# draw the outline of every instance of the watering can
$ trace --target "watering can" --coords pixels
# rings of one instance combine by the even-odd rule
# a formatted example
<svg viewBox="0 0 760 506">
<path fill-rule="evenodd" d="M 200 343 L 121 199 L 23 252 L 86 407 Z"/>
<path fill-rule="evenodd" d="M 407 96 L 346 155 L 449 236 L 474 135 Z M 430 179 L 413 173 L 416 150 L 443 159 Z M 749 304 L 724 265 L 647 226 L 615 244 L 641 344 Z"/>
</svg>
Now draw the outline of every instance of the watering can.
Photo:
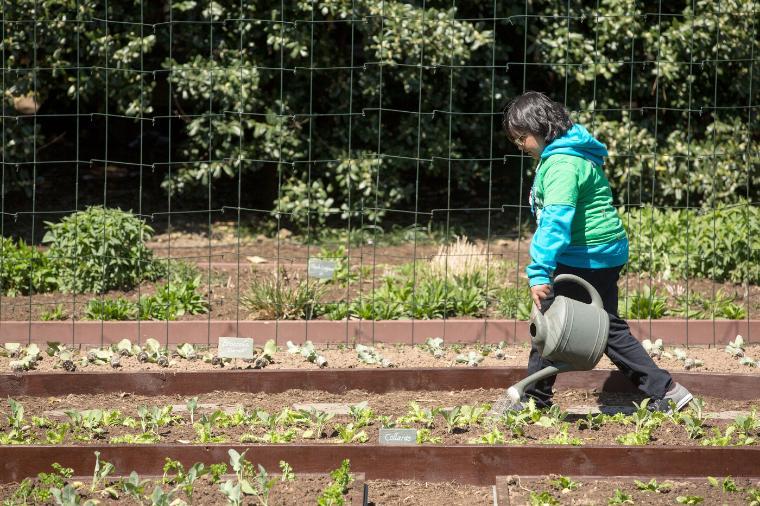
<svg viewBox="0 0 760 506">
<path fill-rule="evenodd" d="M 566 282 L 575 282 L 584 287 L 591 297 L 591 303 L 587 304 L 565 296 L 557 296 L 548 310 L 543 314 L 534 307 L 529 327 L 532 340 L 542 357 L 554 363 L 527 377 L 509 388 L 506 393 L 513 405 L 518 403 L 523 396 L 525 388 L 533 383 L 561 372 L 576 370 L 589 370 L 594 368 L 601 358 L 606 348 L 609 329 L 609 315 L 605 310 L 600 296 L 594 287 L 584 279 L 570 274 L 561 274 L 555 278 L 555 283 Z"/>
</svg>

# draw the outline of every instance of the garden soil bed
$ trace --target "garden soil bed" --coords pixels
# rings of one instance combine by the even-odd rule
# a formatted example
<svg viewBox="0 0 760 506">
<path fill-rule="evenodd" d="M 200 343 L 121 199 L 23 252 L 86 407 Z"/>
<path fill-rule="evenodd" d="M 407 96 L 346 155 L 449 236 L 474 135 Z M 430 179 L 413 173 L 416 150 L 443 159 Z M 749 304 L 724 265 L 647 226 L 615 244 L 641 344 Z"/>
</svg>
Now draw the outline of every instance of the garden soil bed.
<svg viewBox="0 0 760 506">
<path fill-rule="evenodd" d="M 374 348 L 399 368 L 455 367 L 468 367 L 455 361 L 458 355 L 480 350 L 487 353 L 479 367 L 526 367 L 530 350 L 527 344 L 505 346 L 502 350 L 505 358 L 496 358 L 494 350 L 477 345 L 461 346 L 446 346 L 443 355 L 437 359 L 422 346 L 400 345 L 388 345 L 379 342 Z M 689 358 L 703 361 L 703 365 L 689 370 L 693 372 L 760 374 L 760 368 L 741 365 L 738 360 L 725 352 L 722 347 L 693 346 L 688 349 Z M 136 357 L 122 357 L 120 368 L 114 369 L 107 365 L 91 365 L 77 370 L 119 373 L 141 371 L 190 372 L 219 370 L 219 368 L 201 360 L 185 360 L 175 356 L 168 369 L 152 363 L 140 363 Z M 328 360 L 328 369 L 379 368 L 379 364 L 368 364 L 359 360 L 355 349 L 342 345 L 315 345 L 316 350 Z M 318 370 L 318 366 L 303 359 L 302 355 L 289 353 L 280 347 L 268 369 L 295 369 Z M 38 362 L 34 370 L 26 373 L 43 372 L 61 372 L 60 368 L 55 367 L 56 361 L 45 354 L 43 345 L 42 359 Z M 685 371 L 684 363 L 674 358 L 661 357 L 654 360 L 660 367 L 673 371 Z M 760 361 L 760 345 L 747 345 L 746 355 Z M 605 355 L 595 369 L 617 369 Z M 9 364 L 12 358 L 0 356 L 0 371 L 10 371 Z M 226 370 L 249 367 L 242 360 L 224 366 Z M 90 347 L 81 346 L 83 354 Z M 216 355 L 216 347 L 208 350 Z M 666 347 L 666 351 L 672 351 L 672 347 Z M 67 342 L 62 335 L 61 341 Z"/>
<path fill-rule="evenodd" d="M 725 493 L 720 486 L 716 487 L 711 485 L 706 478 L 696 478 L 687 480 L 675 479 L 656 479 L 658 485 L 662 486 L 661 491 L 643 491 L 636 486 L 635 479 L 630 477 L 622 477 L 614 479 L 574 479 L 577 489 L 561 491 L 556 483 L 551 483 L 558 477 L 522 478 L 518 476 L 498 476 L 496 480 L 496 506 L 531 505 L 531 491 L 534 495 L 546 492 L 561 504 L 576 505 L 590 505 L 607 504 L 609 500 L 616 496 L 618 490 L 632 501 L 627 504 L 679 505 L 677 497 L 692 497 L 694 501 L 707 505 L 746 505 L 752 502 L 748 499 L 747 489 L 760 489 L 760 481 L 738 478 L 733 480 L 738 491 Z M 649 482 L 652 476 L 638 480 L 645 483 Z M 726 477 L 719 477 L 721 481 Z"/>
<path fill-rule="evenodd" d="M 338 405 L 319 409 L 338 410 L 333 419 L 326 424 L 323 438 L 303 438 L 306 426 L 293 424 L 290 442 L 297 444 L 340 444 L 339 428 L 355 421 L 347 412 L 349 406 L 365 401 L 376 416 L 387 416 L 394 420 L 409 414 L 412 401 L 424 409 L 449 408 L 460 405 L 490 405 L 503 392 L 499 390 L 456 391 L 394 392 L 380 395 L 359 391 L 349 391 L 342 395 L 316 391 L 291 391 L 280 394 L 243 394 L 220 392 L 198 396 L 199 407 L 194 415 L 195 421 L 215 410 L 222 410 L 230 414 L 242 408 L 250 418 L 257 409 L 274 414 L 287 407 L 308 409 L 313 403 Z M 36 416 L 59 422 L 69 421 L 66 411 L 105 408 L 120 411 L 122 416 L 128 416 L 139 420 L 138 407 L 161 407 L 171 405 L 178 418 L 174 423 L 157 429 L 161 444 L 202 442 L 190 421 L 190 415 L 185 407 L 188 398 L 179 396 L 144 396 L 125 394 L 103 394 L 97 395 L 72 395 L 54 398 L 22 397 L 14 399 L 24 406 L 27 419 Z M 591 430 L 576 422 L 585 416 L 569 414 L 565 421 L 569 422 L 567 436 L 585 445 L 616 445 L 618 437 L 634 430 L 631 424 L 607 423 L 597 430 Z M 595 407 L 601 405 L 630 407 L 640 396 L 619 394 L 611 395 L 574 390 L 557 393 L 556 401 L 564 410 Z M 442 415 L 435 415 L 429 428 L 431 438 L 439 438 L 435 444 L 454 445 L 471 444 L 492 429 L 489 423 L 475 423 L 469 427 L 448 432 Z M 266 441 L 268 430 L 262 423 L 245 422 L 226 428 L 214 427 L 213 434 L 222 443 Z M 683 427 L 666 421 L 653 431 L 648 446 L 698 446 L 701 441 L 690 439 Z M 549 427 L 533 424 L 524 427 L 524 435 L 511 436 L 505 428 L 501 427 L 506 443 L 524 445 L 551 443 L 561 423 Z M 140 429 L 115 425 L 103 427 L 102 434 L 81 441 L 71 430 L 60 443 L 70 445 L 101 445 L 116 437 L 140 434 Z M 760 406 L 760 401 L 729 401 L 718 398 L 704 398 L 705 410 L 709 412 L 747 412 Z M 733 421 L 733 415 L 726 418 L 707 419 L 704 430 L 710 434 L 713 429 L 722 430 Z M 372 443 L 379 441 L 380 423 L 376 420 L 361 429 L 365 432 L 367 442 Z M 47 428 L 29 428 L 30 443 L 45 444 Z M 6 417 L 0 428 L 5 431 L 12 430 L 8 423 L 9 408 L 6 404 L 0 411 Z M 421 422 L 404 422 L 405 426 L 421 429 L 429 425 Z M 281 427 L 278 431 L 285 434 L 287 428 Z"/>
</svg>

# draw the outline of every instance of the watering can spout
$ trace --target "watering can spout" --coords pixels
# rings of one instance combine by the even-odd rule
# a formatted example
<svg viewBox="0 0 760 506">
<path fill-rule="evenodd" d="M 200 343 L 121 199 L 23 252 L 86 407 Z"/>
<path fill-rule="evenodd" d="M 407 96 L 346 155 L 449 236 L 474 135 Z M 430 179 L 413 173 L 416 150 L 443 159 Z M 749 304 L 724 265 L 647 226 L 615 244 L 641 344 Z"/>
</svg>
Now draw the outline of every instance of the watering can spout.
<svg viewBox="0 0 760 506">
<path fill-rule="evenodd" d="M 525 390 L 529 385 L 559 373 L 569 371 L 574 369 L 570 364 L 562 363 L 557 363 L 546 367 L 532 374 L 508 388 L 507 393 L 514 406 L 525 396 Z"/>
</svg>

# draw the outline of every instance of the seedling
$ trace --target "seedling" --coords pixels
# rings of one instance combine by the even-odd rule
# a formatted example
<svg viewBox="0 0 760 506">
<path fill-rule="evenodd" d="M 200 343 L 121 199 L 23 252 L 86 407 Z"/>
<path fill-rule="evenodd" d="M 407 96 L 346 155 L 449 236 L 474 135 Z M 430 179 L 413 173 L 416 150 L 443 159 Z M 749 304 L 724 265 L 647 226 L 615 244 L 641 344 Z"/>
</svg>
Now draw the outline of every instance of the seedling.
<svg viewBox="0 0 760 506">
<path fill-rule="evenodd" d="M 751 488 L 746 490 L 747 494 L 748 506 L 760 506 L 760 489 Z"/>
<path fill-rule="evenodd" d="M 321 439 L 325 425 L 334 417 L 334 413 L 328 413 L 312 408 L 308 413 L 311 429 L 303 433 L 303 437 L 308 439 L 312 438 Z"/>
<path fill-rule="evenodd" d="M 10 369 L 14 372 L 21 372 L 33 369 L 36 365 L 40 358 L 40 351 L 38 346 L 33 343 L 24 348 L 12 346 L 12 343 L 6 343 L 6 350 L 11 349 L 9 356 L 17 356 L 18 360 L 13 360 L 9 362 Z"/>
<path fill-rule="evenodd" d="M 745 356 L 739 359 L 739 361 L 740 365 L 742 365 L 754 368 L 760 367 L 760 360 L 755 360 L 750 357 Z"/>
<path fill-rule="evenodd" d="M 671 357 L 675 358 L 683 363 L 685 369 L 688 370 L 699 367 L 703 366 L 705 363 L 701 360 L 688 357 L 687 351 L 682 348 L 675 348 L 672 355 L 668 353 L 663 353 L 663 356 Z"/>
<path fill-rule="evenodd" d="M 581 484 L 572 480 L 571 478 L 561 475 L 556 478 L 550 481 L 551 485 L 562 493 L 565 493 L 576 490 L 580 487 Z"/>
<path fill-rule="evenodd" d="M 220 490 L 227 498 L 229 505 L 234 506 L 240 506 L 242 503 L 243 495 L 241 491 L 241 483 L 234 484 L 232 480 L 227 480 L 220 488 Z"/>
<path fill-rule="evenodd" d="M 439 411 L 439 412 L 446 422 L 447 430 L 448 433 L 453 433 L 454 429 L 458 427 L 459 419 L 459 415 L 461 408 L 459 406 L 449 409 L 443 409 Z"/>
<path fill-rule="evenodd" d="M 294 354 L 299 354 L 305 358 L 309 362 L 316 364 L 320 368 L 325 368 L 328 364 L 327 359 L 323 356 L 317 353 L 316 349 L 311 341 L 306 341 L 303 345 L 299 346 L 292 343 L 292 341 L 287 341 L 288 352 Z"/>
<path fill-rule="evenodd" d="M 63 506 L 77 506 L 81 504 L 81 499 L 76 490 L 70 485 L 66 485 L 62 488 L 51 488 L 50 492 L 55 499 L 57 504 Z"/>
<path fill-rule="evenodd" d="M 560 427 L 557 434 L 542 441 L 543 444 L 570 445 L 575 446 L 579 446 L 583 444 L 583 442 L 580 438 L 569 435 L 569 431 L 570 423 L 563 423 Z"/>
<path fill-rule="evenodd" d="M 377 364 L 384 368 L 396 367 L 394 363 L 384 357 L 372 347 L 359 344 L 356 344 L 355 350 L 356 350 L 358 358 L 361 362 L 370 365 Z"/>
<path fill-rule="evenodd" d="M 177 346 L 176 351 L 177 355 L 184 359 L 189 360 L 195 360 L 198 356 L 198 354 L 195 346 L 189 343 L 184 343 Z"/>
<path fill-rule="evenodd" d="M 100 452 L 94 452 L 96 459 L 90 491 L 92 492 L 96 492 L 103 481 L 114 471 L 115 467 L 114 465 L 108 462 L 100 460 Z M 108 487 L 102 490 L 113 497 L 118 497 L 118 493 L 111 487 Z"/>
<path fill-rule="evenodd" d="M 707 479 L 709 484 L 713 487 L 721 489 L 723 493 L 732 493 L 740 491 L 735 482 L 730 476 L 720 480 L 714 477 L 708 477 Z"/>
<path fill-rule="evenodd" d="M 530 491 L 529 500 L 530 506 L 554 506 L 560 504 L 559 500 L 554 497 L 550 492 L 546 491 L 538 492 L 534 491 Z"/>
<path fill-rule="evenodd" d="M 608 505 L 613 505 L 634 504 L 634 502 L 631 495 L 624 493 L 621 489 L 616 489 L 614 495 L 608 501 Z"/>
<path fill-rule="evenodd" d="M 343 496 L 347 493 L 349 485 L 354 481 L 350 474 L 350 463 L 348 459 L 342 461 L 341 466 L 330 473 L 333 480 L 323 491 L 317 500 L 318 506 L 337 506 L 345 503 Z"/>
<path fill-rule="evenodd" d="M 642 341 L 642 345 L 651 358 L 660 358 L 663 354 L 664 350 L 663 343 L 662 339 L 656 339 L 653 343 L 650 339 L 646 339 Z"/>
<path fill-rule="evenodd" d="M 672 484 L 668 482 L 660 483 L 657 482 L 656 479 L 652 479 L 648 482 L 644 482 L 637 480 L 633 480 L 638 490 L 649 492 L 653 492 L 658 493 L 671 491 Z"/>
<path fill-rule="evenodd" d="M 676 501 L 680 504 L 693 505 L 701 503 L 705 500 L 702 496 L 690 495 L 688 496 L 677 496 Z"/>
<path fill-rule="evenodd" d="M 350 414 L 354 421 L 354 425 L 358 428 L 364 427 L 371 424 L 374 417 L 373 411 L 367 406 L 367 401 L 362 402 L 357 404 L 349 407 Z"/>
<path fill-rule="evenodd" d="M 743 357 L 745 354 L 745 343 L 741 335 L 737 335 L 735 339 L 727 344 L 724 351 L 733 357 Z"/>
<path fill-rule="evenodd" d="M 490 445 L 503 444 L 505 443 L 505 439 L 504 435 L 497 427 L 493 427 L 491 431 L 484 434 L 479 437 L 469 440 L 469 444 L 486 444 Z"/>
<path fill-rule="evenodd" d="M 211 464 L 209 467 L 209 472 L 210 478 L 212 483 L 219 483 L 222 477 L 227 471 L 227 465 L 224 463 L 219 463 L 217 464 Z"/>
<path fill-rule="evenodd" d="M 260 347 L 256 349 L 257 353 L 253 365 L 253 369 L 259 369 L 267 367 L 270 364 L 274 362 L 274 356 L 277 351 L 277 347 L 275 342 L 272 338 L 265 343 L 263 348 Z"/>
<path fill-rule="evenodd" d="M 197 406 L 198 400 L 198 396 L 191 398 L 187 401 L 186 406 L 189 413 L 190 417 L 191 424 L 194 424 L 194 416 Z"/>
<path fill-rule="evenodd" d="M 368 436 L 364 430 L 357 430 L 358 428 L 352 423 L 345 424 L 347 425 L 337 424 L 335 427 L 339 435 L 339 438 L 342 442 L 347 444 L 352 443 L 366 443 L 368 440 Z"/>
<path fill-rule="evenodd" d="M 404 416 L 398 418 L 397 422 L 401 424 L 412 424 L 419 423 L 428 428 L 432 428 L 434 418 L 437 414 L 437 410 L 434 411 L 428 408 L 422 408 L 417 402 L 411 401 L 408 413 Z"/>
<path fill-rule="evenodd" d="M 227 439 L 223 436 L 213 436 L 213 429 L 217 419 L 224 413 L 220 410 L 216 410 L 210 415 L 202 415 L 199 421 L 193 424 L 194 427 L 198 436 L 196 440 L 199 443 L 216 443 L 223 442 Z"/>
<path fill-rule="evenodd" d="M 137 354 L 142 350 L 137 346 L 132 344 L 130 340 L 125 338 L 121 340 L 116 344 L 112 346 L 113 351 L 124 357 L 133 356 Z"/>
<path fill-rule="evenodd" d="M 424 348 L 436 358 L 442 358 L 445 354 L 443 346 L 444 342 L 443 338 L 439 337 L 433 338 L 427 338 L 425 342 Z"/>
<path fill-rule="evenodd" d="M 294 481 L 296 477 L 292 467 L 288 463 L 284 461 L 280 461 L 279 466 L 281 470 L 281 481 L 283 482 L 290 481 Z"/>
<path fill-rule="evenodd" d="M 442 443 L 442 437 L 438 436 L 433 436 L 430 429 L 423 428 L 418 430 L 416 440 L 417 444 L 427 444 L 425 443 L 434 444 L 438 444 Z"/>
<path fill-rule="evenodd" d="M 483 354 L 475 351 L 471 351 L 466 355 L 460 354 L 455 357 L 455 363 L 463 363 L 470 367 L 476 367 L 482 362 L 484 358 Z"/>
<path fill-rule="evenodd" d="M 121 482 L 122 490 L 133 498 L 138 504 L 142 504 L 143 498 L 147 484 L 149 484 L 151 480 L 141 480 L 138 474 L 134 471 L 132 471 L 127 479 Z"/>
</svg>

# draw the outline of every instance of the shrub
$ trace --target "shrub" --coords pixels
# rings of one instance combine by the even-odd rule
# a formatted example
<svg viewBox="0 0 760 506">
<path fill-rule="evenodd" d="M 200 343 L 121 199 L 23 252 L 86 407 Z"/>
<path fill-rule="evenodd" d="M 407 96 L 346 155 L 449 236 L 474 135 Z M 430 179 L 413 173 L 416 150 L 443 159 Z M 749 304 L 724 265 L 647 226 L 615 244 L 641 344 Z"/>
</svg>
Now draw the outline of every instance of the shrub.
<svg viewBox="0 0 760 506">
<path fill-rule="evenodd" d="M 15 241 L 11 238 L 0 238 L 0 293 L 10 296 L 26 295 L 32 292 L 40 293 L 52 291 L 57 288 L 57 281 L 47 256 L 33 247 L 28 245 L 22 240 Z"/>
<path fill-rule="evenodd" d="M 113 289 L 129 290 L 144 279 L 157 279 L 161 273 L 161 267 L 154 262 L 152 252 L 144 243 L 152 236 L 153 229 L 142 220 L 131 213 L 116 209 L 107 209 L 97 206 L 65 216 L 59 223 L 46 222 L 48 230 L 42 241 L 50 245 L 48 254 L 57 274 L 61 290 L 71 292 L 101 292 Z"/>
<path fill-rule="evenodd" d="M 757 284 L 760 280 L 760 248 L 757 241 L 760 236 L 760 208 L 742 199 L 738 205 L 719 204 L 715 209 L 685 210 L 673 210 L 663 211 L 649 206 L 621 211 L 623 222 L 627 229 L 630 242 L 630 261 L 628 267 L 629 271 L 662 274 L 664 279 L 688 278 L 708 278 L 717 281 L 746 282 Z"/>
</svg>

